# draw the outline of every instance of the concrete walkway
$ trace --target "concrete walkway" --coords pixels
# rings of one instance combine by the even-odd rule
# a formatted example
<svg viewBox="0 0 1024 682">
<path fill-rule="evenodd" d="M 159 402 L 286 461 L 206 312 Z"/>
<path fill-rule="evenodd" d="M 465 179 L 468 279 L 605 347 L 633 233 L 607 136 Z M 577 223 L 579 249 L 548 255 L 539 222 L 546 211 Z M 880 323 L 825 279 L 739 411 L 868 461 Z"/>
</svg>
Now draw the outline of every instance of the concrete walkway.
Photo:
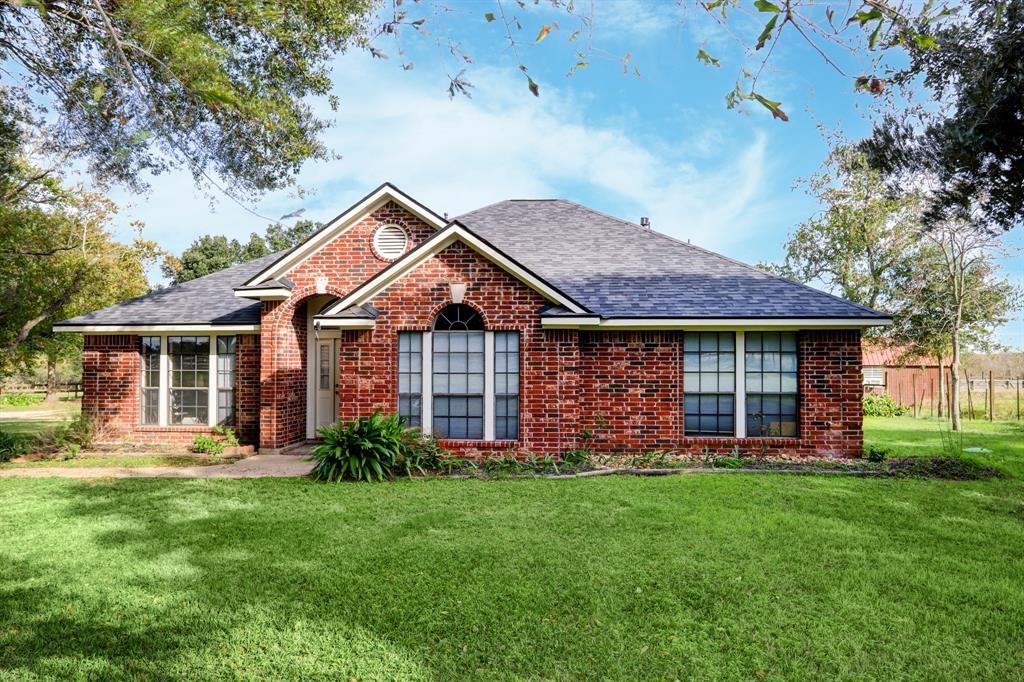
<svg viewBox="0 0 1024 682">
<path fill-rule="evenodd" d="M 181 478 L 249 478 L 272 477 L 299 477 L 307 475 L 313 469 L 313 462 L 307 461 L 306 456 L 301 454 L 268 454 L 251 456 L 232 463 L 206 466 L 171 467 L 49 467 L 17 468 L 0 470 L 0 478 L 22 477 L 27 478 L 56 477 L 84 479 L 113 477 L 118 478 L 149 478 L 158 477 Z"/>
</svg>

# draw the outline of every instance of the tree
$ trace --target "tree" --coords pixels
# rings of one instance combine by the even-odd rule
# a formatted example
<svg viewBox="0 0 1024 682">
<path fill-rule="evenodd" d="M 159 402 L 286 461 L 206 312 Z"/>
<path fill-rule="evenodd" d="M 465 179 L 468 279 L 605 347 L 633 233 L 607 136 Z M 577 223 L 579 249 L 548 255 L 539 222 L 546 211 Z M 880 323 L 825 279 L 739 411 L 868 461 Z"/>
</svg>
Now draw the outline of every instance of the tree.
<svg viewBox="0 0 1024 682">
<path fill-rule="evenodd" d="M 822 284 L 826 289 L 858 303 L 891 312 L 895 325 L 880 332 L 889 341 L 905 346 L 908 357 L 926 355 L 942 360 L 952 353 L 953 377 L 951 409 L 954 429 L 960 430 L 958 397 L 960 358 L 964 346 L 984 347 L 990 340 L 992 330 L 1005 322 L 1008 314 L 1019 302 L 1019 293 L 999 272 L 994 257 L 1000 247 L 999 235 L 976 223 L 953 219 L 930 224 L 921 209 L 929 197 L 919 192 L 894 193 L 887 188 L 885 179 L 856 147 L 841 145 L 834 147 L 826 161 L 824 170 L 805 183 L 810 191 L 824 206 L 823 212 L 800 226 L 788 239 L 784 263 L 764 268 L 802 282 Z"/>
<path fill-rule="evenodd" d="M 365 38 L 367 22 L 375 3 L 370 0 L 283 0 L 273 3 L 245 0 L 230 3 L 176 2 L 169 0 L 23 0 L 0 4 L 0 60 L 17 67 L 3 69 L 0 107 L 36 101 L 34 124 L 49 131 L 53 148 L 85 160 L 96 178 L 141 187 L 143 172 L 186 166 L 200 184 L 223 182 L 227 191 L 245 196 L 289 185 L 305 160 L 328 155 L 318 135 L 329 123 L 316 115 L 307 98 L 330 94 L 329 61 L 337 53 Z"/>
<path fill-rule="evenodd" d="M 947 350 L 951 353 L 951 415 L 953 431 L 960 431 L 959 387 L 961 361 L 964 345 L 984 348 L 990 343 L 992 330 L 1007 321 L 1008 313 L 1020 305 L 1020 291 L 1001 275 L 994 258 L 1001 246 L 999 236 L 966 221 L 951 219 L 920 229 L 921 247 L 915 251 L 913 275 L 908 279 L 891 334 L 893 338 L 941 358 Z"/>
<path fill-rule="evenodd" d="M 912 269 L 913 254 L 912 247 L 917 238 L 918 201 L 914 195 L 893 195 L 886 190 L 883 176 L 869 166 L 864 155 L 845 143 L 834 146 L 825 162 L 823 170 L 804 182 L 806 188 L 824 207 L 821 213 L 802 223 L 787 241 L 785 259 L 781 265 L 762 264 L 764 268 L 799 282 L 820 282 L 826 288 L 849 300 L 877 309 L 889 308 L 898 297 Z"/>
<path fill-rule="evenodd" d="M 252 232 L 248 242 L 244 244 L 221 235 L 205 235 L 194 240 L 178 259 L 168 255 L 161 266 L 164 275 L 170 279 L 172 284 L 178 284 L 222 270 L 228 267 L 286 249 L 304 241 L 319 227 L 318 223 L 308 220 L 301 220 L 289 227 L 276 223 L 268 226 L 265 237 Z"/>
<path fill-rule="evenodd" d="M 0 193 L 8 199 L 0 204 L 0 370 L 0 375 L 10 371 L 40 347 L 32 342 L 48 336 L 55 321 L 114 303 L 146 291 L 145 264 L 156 257 L 156 245 L 139 239 L 132 245 L 119 244 L 111 237 L 109 226 L 116 208 L 108 199 L 78 187 L 67 188 L 48 170 L 33 166 L 24 159 L 14 157 L 7 176 L 0 176 Z"/>
<path fill-rule="evenodd" d="M 988 226 L 1009 229 L 1024 220 L 1024 101 L 1024 0 L 969 0 L 958 19 L 934 27 L 934 44 L 928 49 L 910 50 L 911 64 L 894 75 L 893 81 L 909 92 L 920 82 L 942 106 L 920 106 L 906 111 L 888 113 L 877 123 L 872 136 L 862 145 L 874 164 L 901 185 L 925 173 L 938 180 L 929 212 L 932 222 L 951 217 L 975 223 L 982 214 Z"/>
</svg>

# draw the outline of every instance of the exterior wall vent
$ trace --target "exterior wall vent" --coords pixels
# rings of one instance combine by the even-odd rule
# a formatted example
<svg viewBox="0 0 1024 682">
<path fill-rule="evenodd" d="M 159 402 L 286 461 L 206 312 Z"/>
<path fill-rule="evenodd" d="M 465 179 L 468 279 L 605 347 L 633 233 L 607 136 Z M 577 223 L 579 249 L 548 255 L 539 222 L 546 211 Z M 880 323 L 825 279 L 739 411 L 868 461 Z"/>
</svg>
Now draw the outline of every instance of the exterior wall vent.
<svg viewBox="0 0 1024 682">
<path fill-rule="evenodd" d="M 397 225 L 386 225 L 377 229 L 373 238 L 373 246 L 376 253 L 382 258 L 389 260 L 394 260 L 398 258 L 405 252 L 408 245 L 408 237 L 404 229 Z"/>
</svg>

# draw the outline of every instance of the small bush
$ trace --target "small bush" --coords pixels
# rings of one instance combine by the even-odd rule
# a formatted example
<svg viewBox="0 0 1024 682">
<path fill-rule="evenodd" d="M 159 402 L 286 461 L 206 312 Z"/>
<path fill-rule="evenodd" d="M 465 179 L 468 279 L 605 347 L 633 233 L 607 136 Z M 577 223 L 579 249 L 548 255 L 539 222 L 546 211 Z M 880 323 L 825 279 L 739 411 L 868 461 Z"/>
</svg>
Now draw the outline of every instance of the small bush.
<svg viewBox="0 0 1024 682">
<path fill-rule="evenodd" d="M 16 434 L 5 432 L 0 432 L 0 462 L 8 461 L 13 458 L 29 454 L 33 451 L 35 443 L 35 438 L 22 434 Z"/>
<path fill-rule="evenodd" d="M 396 414 L 384 415 L 379 410 L 370 416 L 358 418 L 346 424 L 339 422 L 317 430 L 324 442 L 313 449 L 313 459 L 316 463 L 311 473 L 314 479 L 329 482 L 336 482 L 344 479 L 372 481 L 392 478 L 397 474 L 425 473 L 425 468 L 437 468 L 444 452 L 435 442 L 416 429 L 408 428 L 403 418 Z"/>
<path fill-rule="evenodd" d="M 223 453 L 226 447 L 225 442 L 212 436 L 202 435 L 198 435 L 194 437 L 191 449 L 193 452 L 207 454 L 218 455 Z"/>
<path fill-rule="evenodd" d="M 906 415 L 909 409 L 895 402 L 892 397 L 887 394 L 876 394 L 872 393 L 864 396 L 863 401 L 863 411 L 866 416 L 885 417 L 891 417 Z"/>
<path fill-rule="evenodd" d="M 891 455 L 891 449 L 879 446 L 871 445 L 866 448 L 864 452 L 864 457 L 867 461 L 875 463 L 883 462 L 885 459 Z"/>
<path fill-rule="evenodd" d="M 577 449 L 564 452 L 561 458 L 565 465 L 572 467 L 588 464 L 594 456 L 593 451 L 585 449 Z"/>
<path fill-rule="evenodd" d="M 212 428 L 213 435 L 221 438 L 225 446 L 230 447 L 236 447 L 239 445 L 239 441 L 233 429 L 226 426 L 218 425 Z"/>
<path fill-rule="evenodd" d="M 56 440 L 59 445 L 63 445 L 69 443 L 77 445 L 81 448 L 89 448 L 92 444 L 94 440 L 95 430 L 94 424 L 90 418 L 83 414 L 80 414 L 59 429 Z"/>
<path fill-rule="evenodd" d="M 39 394 L 21 393 L 13 393 L 11 394 L 0 395 L 0 406 L 24 407 L 39 404 L 43 402 L 44 396 Z"/>
<path fill-rule="evenodd" d="M 892 459 L 887 462 L 886 469 L 891 476 L 905 477 L 934 478 L 952 480 L 978 480 L 1001 477 L 1000 472 L 965 458 L 935 456 L 937 457 L 907 457 Z"/>
</svg>

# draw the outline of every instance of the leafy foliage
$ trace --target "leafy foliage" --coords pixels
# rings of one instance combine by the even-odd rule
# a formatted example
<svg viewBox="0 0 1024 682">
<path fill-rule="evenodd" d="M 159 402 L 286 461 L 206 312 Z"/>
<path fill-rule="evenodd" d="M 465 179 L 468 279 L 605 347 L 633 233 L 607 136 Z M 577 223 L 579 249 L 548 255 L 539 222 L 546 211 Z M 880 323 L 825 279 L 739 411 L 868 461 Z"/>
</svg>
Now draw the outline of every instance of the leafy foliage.
<svg viewBox="0 0 1024 682">
<path fill-rule="evenodd" d="M 863 411 L 866 416 L 887 417 L 891 417 L 902 416 L 908 412 L 907 408 L 897 403 L 890 395 L 883 393 L 877 394 L 871 393 L 864 396 L 863 401 Z"/>
<path fill-rule="evenodd" d="M 404 418 L 396 414 L 383 415 L 378 409 L 372 416 L 358 418 L 346 424 L 340 422 L 322 427 L 317 431 L 324 441 L 313 449 L 313 459 L 316 463 L 311 473 L 314 479 L 327 482 L 337 482 L 342 480 L 379 481 L 403 474 L 410 476 L 415 473 L 423 473 L 428 468 L 436 468 L 443 451 L 437 444 L 416 429 L 406 427 Z"/>
<path fill-rule="evenodd" d="M 63 3 L 34 1 L 5 3 L 0 24 L 0 59 L 19 68 L 4 71 L 8 86 L 0 94 L 0 99 L 47 101 L 50 114 L 36 122 L 50 131 L 54 146 L 86 161 L 96 178 L 143 186 L 142 175 L 176 166 L 187 167 L 201 184 L 215 184 L 214 176 L 237 194 L 261 192 L 289 184 L 305 159 L 327 157 L 318 135 L 328 124 L 310 106 L 309 97 L 328 95 L 330 59 L 364 34 L 365 22 L 374 4 L 369 0 L 316 1 L 292 0 L 270 3 L 248 0 L 229 3 L 181 2 L 166 0 L 97 0 L 90 2 Z"/>
<path fill-rule="evenodd" d="M 161 267 L 164 275 L 170 279 L 172 284 L 178 284 L 219 271 L 231 266 L 268 255 L 291 247 L 305 240 L 319 228 L 319 224 L 309 220 L 299 220 L 289 228 L 279 223 L 269 225 L 265 237 L 252 232 L 248 242 L 244 244 L 224 236 L 205 235 L 198 238 L 183 252 L 181 258 L 166 257 Z"/>
<path fill-rule="evenodd" d="M 890 448 L 874 445 L 868 445 L 864 451 L 864 456 L 867 461 L 874 463 L 879 463 L 883 461 L 893 453 Z"/>
<path fill-rule="evenodd" d="M 21 456 L 32 452 L 35 440 L 33 436 L 25 434 L 17 434 L 0 430 L 0 462 L 8 461 L 14 457 Z"/>
<path fill-rule="evenodd" d="M 96 193 L 65 185 L 54 175 L 57 167 L 41 168 L 28 161 L 29 149 L 0 149 L 8 175 L 0 175 L 0 299 L 0 374 L 10 372 L 30 354 L 41 350 L 59 356 L 67 347 L 52 341 L 51 327 L 54 322 L 144 293 L 148 288 L 145 265 L 159 253 L 156 245 L 138 238 L 131 246 L 113 240 L 110 228 L 116 209 L 113 203 Z"/>
<path fill-rule="evenodd" d="M 0 405 L 20 407 L 35 405 L 43 402 L 43 396 L 38 394 L 24 393 L 12 393 L 8 394 L 0 395 Z"/>
<path fill-rule="evenodd" d="M 875 309 L 891 307 L 905 289 L 905 283 L 913 269 L 915 257 L 913 247 L 918 239 L 919 213 L 916 196 L 894 195 L 887 191 L 882 174 L 869 166 L 866 156 L 846 144 L 840 143 L 834 147 L 825 161 L 822 170 L 804 182 L 809 194 L 823 205 L 823 211 L 801 224 L 787 241 L 785 259 L 781 265 L 763 267 L 778 274 L 800 282 L 821 282 L 828 289 L 847 299 Z"/>
<path fill-rule="evenodd" d="M 888 113 L 876 125 L 872 136 L 863 146 L 876 166 L 892 176 L 895 183 L 906 184 L 927 175 L 935 184 L 929 210 L 930 220 L 956 216 L 1008 229 L 1020 223 L 1024 216 L 1024 155 L 1020 143 L 1024 136 L 1024 63 L 1024 3 L 1020 0 L 968 0 L 956 17 L 935 27 L 932 41 L 910 45 L 911 64 L 894 75 L 893 81 L 908 91 L 922 83 L 941 107 L 922 105 L 911 110 Z"/>
<path fill-rule="evenodd" d="M 214 437 L 200 434 L 194 437 L 191 448 L 192 452 L 218 455 L 223 453 L 226 448 L 225 442 Z"/>
</svg>

